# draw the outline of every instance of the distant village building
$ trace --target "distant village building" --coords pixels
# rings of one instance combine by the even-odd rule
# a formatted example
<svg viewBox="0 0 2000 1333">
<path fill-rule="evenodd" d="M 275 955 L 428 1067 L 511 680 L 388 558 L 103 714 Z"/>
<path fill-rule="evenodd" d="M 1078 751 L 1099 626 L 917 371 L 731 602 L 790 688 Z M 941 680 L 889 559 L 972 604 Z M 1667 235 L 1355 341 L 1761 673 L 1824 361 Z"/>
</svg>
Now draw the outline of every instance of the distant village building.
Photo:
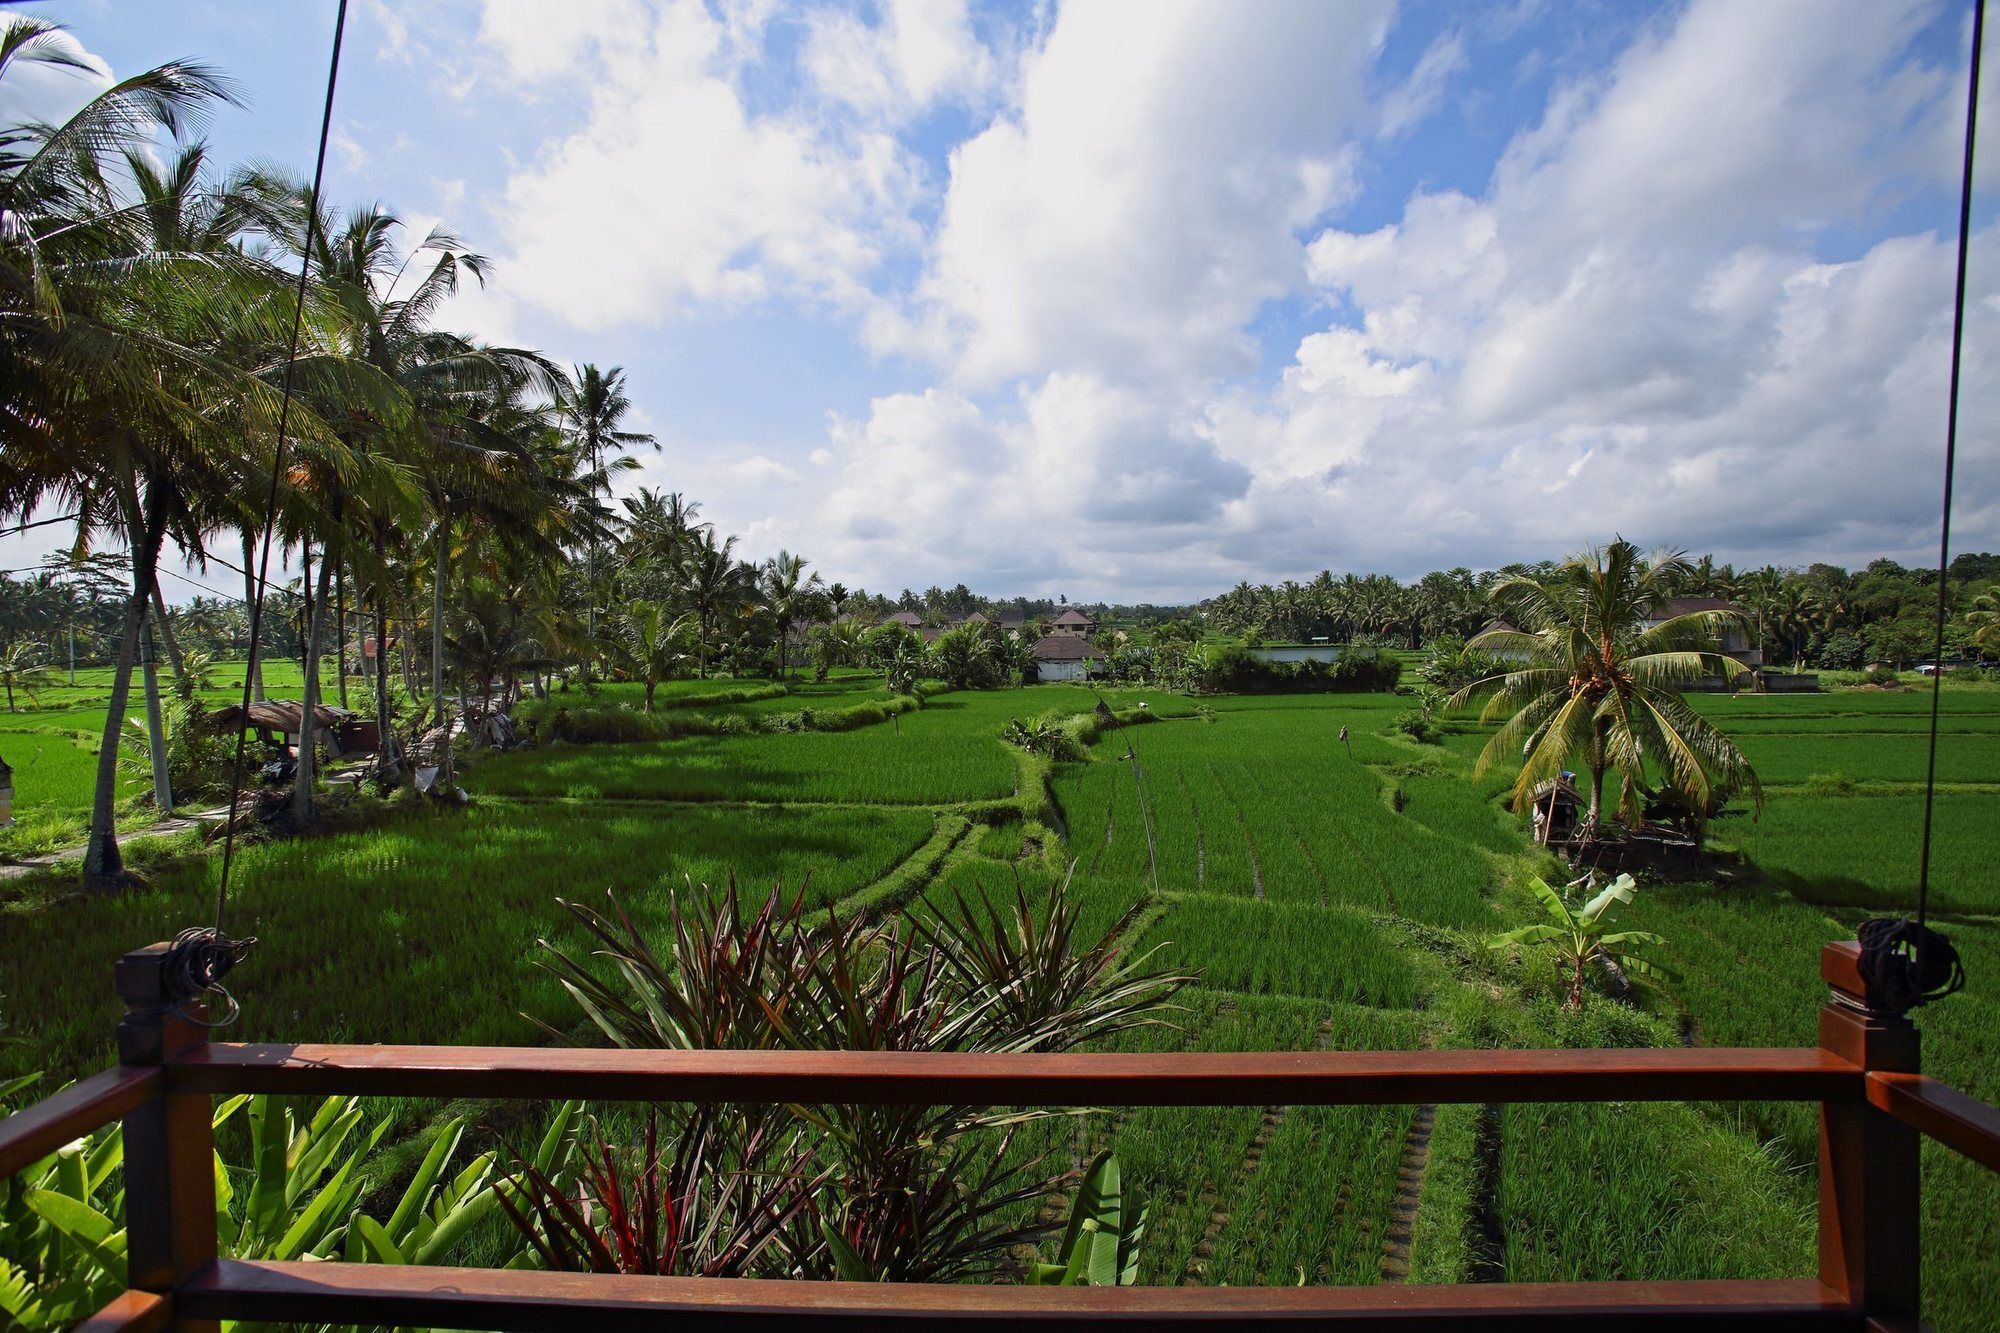
<svg viewBox="0 0 2000 1333">
<path fill-rule="evenodd" d="M 1036 677 L 1039 682 L 1074 681 L 1086 679 L 1095 665 L 1103 659 L 1104 654 L 1079 633 L 1058 630 L 1035 642 L 1030 651 L 1036 666 Z"/>
<path fill-rule="evenodd" d="M 1070 608 L 1055 618 L 1051 624 L 1052 635 L 1086 638 L 1096 629 L 1096 622 L 1076 609 Z"/>
<path fill-rule="evenodd" d="M 898 611 L 887 618 L 883 623 L 898 625 L 911 630 L 921 630 L 924 626 L 923 618 L 919 614 L 909 611 Z"/>
<path fill-rule="evenodd" d="M 1716 638 L 1719 652 L 1752 669 L 1763 665 L 1763 656 L 1760 648 L 1751 643 L 1752 620 L 1745 608 L 1727 599 L 1707 596 L 1684 596 L 1669 598 L 1649 616 L 1641 620 L 1641 629 L 1650 630 L 1673 618 L 1706 612 L 1733 612 L 1739 618 L 1724 625 Z"/>
</svg>

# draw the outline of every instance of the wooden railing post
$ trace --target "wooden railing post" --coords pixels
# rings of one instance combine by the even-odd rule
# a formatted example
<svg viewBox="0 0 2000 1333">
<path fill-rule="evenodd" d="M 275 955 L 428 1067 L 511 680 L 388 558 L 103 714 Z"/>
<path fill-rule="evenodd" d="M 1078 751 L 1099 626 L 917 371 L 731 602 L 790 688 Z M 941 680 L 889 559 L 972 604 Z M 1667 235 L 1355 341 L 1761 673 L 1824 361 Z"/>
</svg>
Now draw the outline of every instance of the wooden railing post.
<svg viewBox="0 0 2000 1333">
<path fill-rule="evenodd" d="M 171 1086 L 124 1117 L 128 1286 L 171 1298 L 177 1288 L 212 1265 L 217 1254 L 212 1101 L 207 1094 L 174 1091 Z M 115 966 L 116 987 L 128 1010 L 117 1031 L 120 1061 L 127 1065 L 159 1065 L 207 1042 L 207 1030 L 174 1012 L 163 981 L 169 945 L 157 944 L 124 955 Z M 173 1319 L 173 1328 L 214 1331 L 216 1322 Z"/>
<path fill-rule="evenodd" d="M 1917 1331 L 1920 1300 L 1920 1141 L 1918 1133 L 1861 1099 L 1822 1103 L 1819 1173 L 1819 1266 L 1822 1283 L 1857 1304 L 1870 1320 L 1870 1328 Z M 1858 967 L 1858 945 L 1839 941 L 1822 949 L 1822 974 L 1834 993 L 1819 1015 L 1820 1045 L 1828 1052 L 1871 1071 L 1915 1072 L 1919 1069 L 1919 1034 L 1905 1014 L 1871 1007 Z"/>
</svg>

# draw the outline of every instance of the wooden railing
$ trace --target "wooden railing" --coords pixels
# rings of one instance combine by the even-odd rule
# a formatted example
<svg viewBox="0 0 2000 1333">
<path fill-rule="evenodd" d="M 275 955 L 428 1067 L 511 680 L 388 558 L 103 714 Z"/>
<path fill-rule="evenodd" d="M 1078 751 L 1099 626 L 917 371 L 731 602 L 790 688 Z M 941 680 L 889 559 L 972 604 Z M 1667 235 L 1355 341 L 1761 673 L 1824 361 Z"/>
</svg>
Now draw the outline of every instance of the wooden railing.
<svg viewBox="0 0 2000 1333">
<path fill-rule="evenodd" d="M 2000 1112 L 1919 1074 L 1917 1033 L 1903 1016 L 1870 1011 L 1852 943 L 1827 946 L 1821 968 L 1832 989 L 1815 1048 L 1030 1055 L 628 1051 L 217 1043 L 168 1011 L 160 988 L 162 945 L 121 959 L 117 981 L 130 1010 L 119 1031 L 120 1064 L 0 1123 L 0 1177 L 113 1120 L 124 1120 L 129 1289 L 84 1326 L 95 1329 L 213 1328 L 222 1319 L 513 1329 L 724 1328 L 941 1328 L 973 1323 L 1052 1328 L 1092 1325 L 1327 1323 L 1354 1330 L 1476 1326 L 1482 1329 L 1916 1329 L 1919 1309 L 1919 1134 L 1925 1134 L 2000 1172 Z M 243 1262 L 217 1256 L 211 1098 L 241 1092 L 559 1099 L 989 1105 L 1339 1105 L 1443 1102 L 1781 1100 L 1821 1104 L 1819 1274 L 1800 1280 L 1255 1288 L 1063 1288 L 696 1279 L 313 1262 Z"/>
</svg>

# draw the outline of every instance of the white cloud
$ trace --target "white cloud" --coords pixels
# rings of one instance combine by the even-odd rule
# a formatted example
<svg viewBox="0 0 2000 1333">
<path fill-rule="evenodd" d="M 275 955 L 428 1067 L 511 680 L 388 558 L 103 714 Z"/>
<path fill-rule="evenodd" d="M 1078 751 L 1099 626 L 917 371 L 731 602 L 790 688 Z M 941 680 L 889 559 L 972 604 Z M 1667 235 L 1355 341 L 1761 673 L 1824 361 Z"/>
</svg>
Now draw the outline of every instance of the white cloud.
<svg viewBox="0 0 2000 1333">
<path fill-rule="evenodd" d="M 1340 316 L 1305 338 L 1273 387 L 1224 374 L 1264 293 L 1285 289 L 1279 254 L 1304 205 L 1279 187 L 1271 152 L 1246 154 L 1262 194 L 1230 196 L 1241 179 L 1188 144 L 1189 178 L 1151 151 L 1173 109 L 1151 104 L 1096 157 L 1099 128 L 1051 116 L 1036 83 L 1062 70 L 1068 9 L 1030 73 L 1023 110 L 958 150 L 931 289 L 948 363 L 970 384 L 1026 376 L 1016 396 L 986 403 L 944 389 L 877 400 L 865 422 L 839 421 L 831 436 L 842 473 L 812 546 L 875 584 L 957 576 L 1005 589 L 1056 581 L 1114 596 L 1202 595 L 1244 577 L 1296 577 L 1325 566 L 1399 571 L 1547 556 L 1618 532 L 1755 561 L 1921 555 L 1934 536 L 1950 306 L 1951 237 L 1889 236 L 1834 262 L 1816 253 L 1822 235 L 1869 226 L 1885 205 L 1946 182 L 1945 125 L 1964 86 L 1909 51 L 1922 6 L 1855 2 L 1802 24 L 1788 7 L 1696 1 L 1589 83 L 1558 87 L 1541 122 L 1518 133 L 1484 193 L 1418 192 L 1393 224 L 1363 233 L 1326 228 L 1291 259 Z M 1988 420 L 2000 406 L 2000 258 L 1975 264 L 1965 419 Z M 2000 535 L 2000 456 L 1977 437 L 1962 442 L 1959 529 L 1975 545 Z M 1192 83 L 1165 37 L 1132 57 L 1150 87 Z M 1270 122 L 1247 117 L 1255 143 L 1286 142 Z M 1202 285 L 1226 273 L 1233 294 Z"/>
<path fill-rule="evenodd" d="M 372 156 L 365 147 L 355 139 L 346 127 L 337 127 L 330 136 L 330 144 L 338 156 L 343 167 L 350 172 L 361 171 L 369 162 Z"/>
<path fill-rule="evenodd" d="M 766 455 L 754 454 L 729 464 L 725 471 L 729 478 L 741 485 L 795 484 L 802 479 L 798 471 Z"/>
<path fill-rule="evenodd" d="M 0 126 L 33 122 L 61 123 L 114 82 L 110 65 L 86 47 L 72 34 L 62 31 L 49 40 L 94 67 L 94 73 L 22 61 L 13 62 L 0 84 Z"/>
<path fill-rule="evenodd" d="M 1936 501 L 1949 315 L 1951 241 L 1930 235 L 1885 239 L 1847 263 L 1814 256 L 1813 237 L 1937 178 L 1936 137 L 1952 80 L 1906 53 L 1922 8 L 1888 3 L 1846 5 L 1802 25 L 1787 6 L 1695 3 L 1670 27 L 1646 34 L 1598 84 L 1560 90 L 1542 123 L 1515 138 L 1484 200 L 1446 192 L 1413 196 L 1399 223 L 1365 234 L 1328 230 L 1309 246 L 1309 274 L 1346 305 L 1352 321 L 1306 339 L 1278 391 L 1265 403 L 1237 401 L 1219 416 L 1224 448 L 1258 473 L 1244 511 L 1285 550 L 1287 528 L 1336 533 L 1366 515 L 1366 529 L 1335 547 L 1347 561 L 1416 569 L 1430 548 L 1493 561 L 1554 551 L 1616 531 L 1757 558 L 1850 557 L 1922 550 Z M 1961 493 L 1990 495 L 1995 453 L 1975 444 L 1964 465 L 1989 483 Z M 1992 347 L 2000 315 L 1982 305 L 1966 343 Z M 1977 401 L 1997 396 L 1975 349 L 1966 380 Z M 1984 266 L 1975 293 L 2000 298 L 2000 274 Z"/>
<path fill-rule="evenodd" d="M 1424 52 L 1407 80 L 1392 90 L 1381 102 L 1378 133 L 1383 139 L 1394 140 L 1407 134 L 1441 107 L 1450 78 L 1468 68 L 1469 63 L 1463 38 L 1455 31 L 1439 35 Z"/>
<path fill-rule="evenodd" d="M 816 89 L 826 98 L 868 116 L 891 121 L 907 119 L 948 98 L 971 104 L 987 96 L 998 71 L 992 55 L 973 33 L 965 0 L 887 0 L 880 22 L 870 26 L 853 13 L 835 10 L 817 11 L 809 19 L 803 63 Z"/>
<path fill-rule="evenodd" d="M 1254 366 L 1256 345 L 1243 328 L 1263 304 L 1296 288 L 1303 259 L 1296 233 L 1351 193 L 1352 151 L 1342 131 L 1362 120 L 1362 79 L 1389 18 L 1385 3 L 1262 7 L 1254 24 L 1230 7 L 1173 1 L 1140 6 L 1093 2 L 1062 7 L 1043 46 L 1026 59 L 1018 108 L 954 150 L 944 213 L 916 315 L 901 325 L 879 316 L 869 332 L 878 345 L 926 351 L 971 386 L 1068 368 L 1129 380 L 1229 376 Z"/>
<path fill-rule="evenodd" d="M 805 119 L 751 111 L 736 84 L 733 46 L 744 34 L 693 0 L 675 0 L 650 13 L 614 6 L 583 6 L 589 21 L 542 23 L 546 8 L 489 0 L 481 34 L 515 75 L 528 80 L 550 80 L 585 63 L 599 76 L 590 91 L 584 127 L 546 146 L 508 181 L 498 220 L 509 287 L 523 302 L 585 329 L 652 323 L 708 306 L 733 306 L 782 292 L 851 309 L 868 300 L 868 279 L 897 240 L 914 181 L 911 161 L 892 136 L 868 131 L 836 139 Z"/>
</svg>

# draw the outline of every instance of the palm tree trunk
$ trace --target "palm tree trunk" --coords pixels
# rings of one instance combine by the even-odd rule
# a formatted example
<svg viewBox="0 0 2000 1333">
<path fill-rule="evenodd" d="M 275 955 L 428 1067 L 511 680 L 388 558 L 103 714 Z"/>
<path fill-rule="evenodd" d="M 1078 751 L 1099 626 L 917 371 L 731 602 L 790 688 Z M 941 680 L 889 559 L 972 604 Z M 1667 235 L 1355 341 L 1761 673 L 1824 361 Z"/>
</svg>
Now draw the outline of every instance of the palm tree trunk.
<svg viewBox="0 0 2000 1333">
<path fill-rule="evenodd" d="M 422 697 L 415 670 L 415 663 L 410 636 L 406 633 L 401 644 L 401 654 L 402 673 L 407 696 L 414 705 L 421 701 Z M 406 614 L 402 621 L 406 626 L 412 622 Z"/>
<path fill-rule="evenodd" d="M 253 539 L 250 529 L 246 528 L 242 531 L 242 547 L 246 605 L 255 606 L 257 597 L 257 583 L 254 560 L 255 554 Z M 254 643 L 248 646 L 247 656 L 256 663 L 249 680 L 253 701 L 262 701 L 265 697 L 261 657 Z"/>
<path fill-rule="evenodd" d="M 335 647 L 337 687 L 340 706 L 345 710 L 349 705 L 345 653 L 348 629 L 346 607 L 344 570 L 340 564 L 336 564 L 334 577 L 336 614 L 335 619 Z"/>
<path fill-rule="evenodd" d="M 149 590 L 155 576 L 158 554 L 165 528 L 160 504 L 149 492 L 142 508 L 130 462 L 124 461 L 121 500 L 128 511 L 128 528 L 132 534 L 133 588 L 127 604 L 99 754 L 89 836 L 82 868 L 82 885 L 87 890 L 104 891 L 123 887 L 126 881 L 116 831 L 117 756 L 130 692 L 131 677 Z"/>
<path fill-rule="evenodd" d="M 300 828 L 308 826 L 316 820 L 316 800 L 315 787 L 317 760 L 315 725 L 320 693 L 318 674 L 319 647 L 323 632 L 333 560 L 323 549 L 303 647 L 304 675 L 296 776 L 293 798 L 293 815 Z"/>
<path fill-rule="evenodd" d="M 400 753 L 391 723 L 389 694 L 384 656 L 387 640 L 387 617 L 384 591 L 378 583 L 374 590 L 374 633 L 376 650 L 373 680 L 378 737 L 376 780 L 386 785 L 400 782 L 401 774 Z"/>
<path fill-rule="evenodd" d="M 154 615 L 153 623 L 157 624 L 160 638 L 166 647 L 168 659 L 178 680 L 185 678 L 185 658 L 179 646 L 159 585 L 156 574 L 151 599 Z"/>
<path fill-rule="evenodd" d="M 152 620 L 151 616 L 143 616 L 141 630 L 141 666 L 148 738 L 148 746 L 157 815 L 162 818 L 172 815 L 173 805 L 166 750 L 166 737 L 161 703 Z"/>
<path fill-rule="evenodd" d="M 444 662 L 443 625 L 448 544 L 448 519 L 441 517 L 437 531 L 432 610 L 432 689 L 435 711 L 435 725 L 445 725 Z"/>
</svg>

